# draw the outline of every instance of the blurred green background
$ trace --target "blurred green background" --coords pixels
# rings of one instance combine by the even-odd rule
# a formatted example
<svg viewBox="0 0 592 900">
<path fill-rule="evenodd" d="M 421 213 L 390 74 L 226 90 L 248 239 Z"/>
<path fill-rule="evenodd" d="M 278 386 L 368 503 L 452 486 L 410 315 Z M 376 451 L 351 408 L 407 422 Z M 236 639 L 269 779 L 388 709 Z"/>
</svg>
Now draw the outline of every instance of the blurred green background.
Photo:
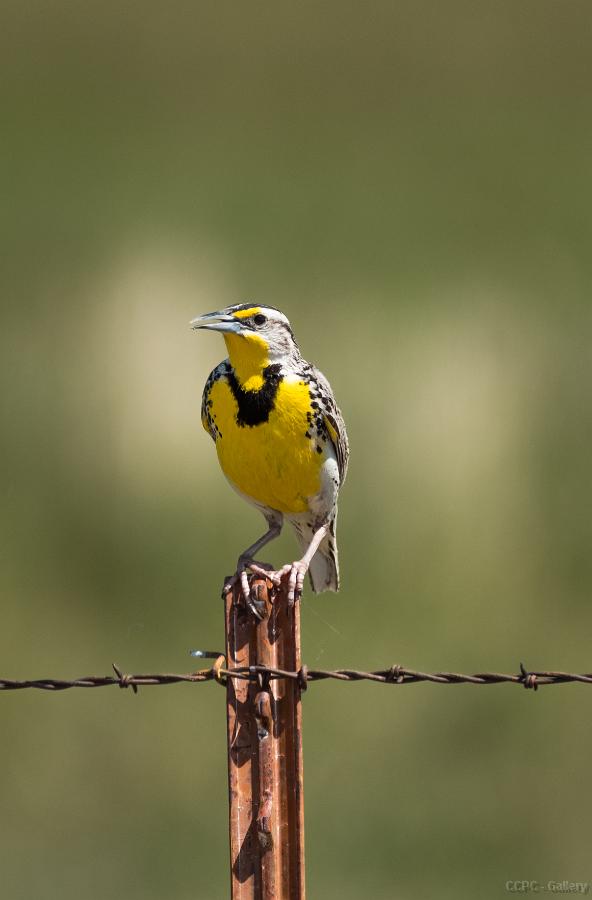
<svg viewBox="0 0 592 900">
<path fill-rule="evenodd" d="M 224 645 L 220 585 L 239 551 L 262 530 L 259 517 L 228 489 L 198 418 L 202 384 L 224 352 L 219 336 L 189 332 L 190 317 L 251 298 L 279 306 L 289 315 L 304 353 L 329 375 L 348 424 L 353 456 L 340 507 L 341 593 L 303 599 L 303 656 L 309 666 L 378 668 L 395 663 L 427 670 L 516 671 L 522 659 L 528 667 L 591 671 L 592 505 L 591 454 L 592 16 L 588 2 L 423 2 L 85 3 L 4 0 L 0 16 L 2 135 L 0 335 L 2 462 L 0 531 L 1 675 L 18 678 L 108 673 L 112 659 L 126 671 L 188 670 L 190 647 Z M 585 685 L 541 689 L 412 686 L 399 689 L 327 683 L 312 686 L 304 700 L 308 895 L 325 900 L 503 897 L 509 879 L 590 880 L 592 697 Z M 228 895 L 225 708 L 218 686 L 2 695 L 0 872 L 6 899 L 218 900 Z M 268 553 L 277 564 L 293 557 L 296 545 L 288 532 Z"/>
</svg>

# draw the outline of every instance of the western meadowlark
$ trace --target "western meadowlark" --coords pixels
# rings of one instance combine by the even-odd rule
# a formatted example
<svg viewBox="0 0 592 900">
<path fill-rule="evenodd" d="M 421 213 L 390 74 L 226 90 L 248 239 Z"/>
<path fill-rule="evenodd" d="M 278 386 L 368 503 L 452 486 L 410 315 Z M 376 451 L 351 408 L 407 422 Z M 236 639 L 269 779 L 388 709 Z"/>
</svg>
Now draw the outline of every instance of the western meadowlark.
<svg viewBox="0 0 592 900">
<path fill-rule="evenodd" d="M 215 442 L 221 468 L 234 489 L 263 513 L 269 529 L 240 555 L 232 584 L 240 581 L 245 602 L 250 603 L 247 570 L 267 576 L 276 584 L 288 573 L 288 601 L 300 597 L 307 570 L 314 593 L 339 588 L 336 524 L 338 491 L 346 476 L 349 446 L 343 419 L 327 380 L 320 371 L 302 358 L 287 317 L 274 307 L 240 304 L 193 319 L 191 327 L 222 332 L 229 356 L 209 374 L 202 397 L 202 424 Z M 292 524 L 304 553 L 300 559 L 276 571 L 255 559 L 260 550 L 281 533 L 284 517 Z"/>
</svg>

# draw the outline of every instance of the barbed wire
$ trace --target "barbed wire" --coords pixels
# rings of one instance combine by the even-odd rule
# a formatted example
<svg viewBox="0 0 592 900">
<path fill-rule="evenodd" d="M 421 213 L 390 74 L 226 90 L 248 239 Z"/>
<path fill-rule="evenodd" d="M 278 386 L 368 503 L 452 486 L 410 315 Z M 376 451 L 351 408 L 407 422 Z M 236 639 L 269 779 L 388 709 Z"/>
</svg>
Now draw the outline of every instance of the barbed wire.
<svg viewBox="0 0 592 900">
<path fill-rule="evenodd" d="M 141 687 L 182 683 L 202 683 L 214 681 L 226 686 L 228 678 L 259 683 L 264 678 L 269 680 L 288 679 L 297 681 L 304 691 L 310 682 L 330 680 L 352 683 L 362 681 L 394 685 L 414 684 L 418 683 L 487 685 L 509 683 L 535 690 L 544 685 L 574 683 L 592 684 L 592 673 L 570 673 L 559 671 L 528 671 L 521 662 L 518 674 L 489 672 L 470 674 L 447 672 L 427 673 L 395 665 L 388 668 L 369 672 L 351 669 L 339 669 L 333 670 L 313 669 L 303 666 L 297 671 L 290 671 L 259 665 L 244 667 L 227 668 L 224 656 L 220 653 L 212 667 L 188 673 L 126 674 L 113 663 L 114 676 L 87 676 L 71 680 L 48 678 L 22 680 L 0 679 L 0 691 L 10 691 L 26 689 L 37 689 L 49 691 L 60 691 L 73 688 L 90 688 L 112 686 L 132 688 L 135 693 Z M 202 656 L 214 656 L 213 652 L 202 652 Z"/>
</svg>

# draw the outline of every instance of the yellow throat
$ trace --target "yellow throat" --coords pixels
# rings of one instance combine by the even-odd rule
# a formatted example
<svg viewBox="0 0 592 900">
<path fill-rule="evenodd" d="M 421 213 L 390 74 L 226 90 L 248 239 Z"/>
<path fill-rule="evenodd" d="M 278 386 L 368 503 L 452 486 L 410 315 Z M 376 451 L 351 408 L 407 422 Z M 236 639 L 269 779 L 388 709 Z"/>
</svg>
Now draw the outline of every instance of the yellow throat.
<svg viewBox="0 0 592 900">
<path fill-rule="evenodd" d="M 243 336 L 225 332 L 224 337 L 230 361 L 239 382 L 245 391 L 257 391 L 264 385 L 263 371 L 269 364 L 269 349 L 266 341 L 257 335 Z"/>
</svg>

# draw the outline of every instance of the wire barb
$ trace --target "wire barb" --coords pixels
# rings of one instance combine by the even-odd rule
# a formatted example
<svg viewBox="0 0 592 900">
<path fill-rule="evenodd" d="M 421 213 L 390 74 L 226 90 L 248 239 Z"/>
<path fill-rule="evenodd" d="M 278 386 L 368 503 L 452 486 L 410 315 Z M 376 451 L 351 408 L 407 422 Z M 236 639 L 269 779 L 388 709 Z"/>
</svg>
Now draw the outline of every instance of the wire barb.
<svg viewBox="0 0 592 900">
<path fill-rule="evenodd" d="M 537 681 L 537 677 L 536 673 L 528 672 L 525 668 L 522 662 L 520 664 L 521 679 L 526 690 L 527 689 L 531 689 L 537 691 L 539 686 Z"/>
<path fill-rule="evenodd" d="M 128 675 L 122 673 L 122 672 L 115 663 L 112 663 L 112 667 L 119 680 L 119 685 L 121 689 L 127 688 L 131 686 L 135 695 L 138 691 L 138 685 L 132 681 L 133 676 Z"/>
</svg>

